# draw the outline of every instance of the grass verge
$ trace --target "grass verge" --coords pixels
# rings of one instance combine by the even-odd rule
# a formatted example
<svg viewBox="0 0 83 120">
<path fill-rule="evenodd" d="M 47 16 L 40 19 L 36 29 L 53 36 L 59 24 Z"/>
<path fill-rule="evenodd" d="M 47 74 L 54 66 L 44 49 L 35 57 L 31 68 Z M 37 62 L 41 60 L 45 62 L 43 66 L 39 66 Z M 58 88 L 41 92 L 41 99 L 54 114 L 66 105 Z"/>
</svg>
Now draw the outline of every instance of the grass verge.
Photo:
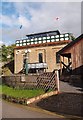
<svg viewBox="0 0 83 120">
<path fill-rule="evenodd" d="M 44 90 L 40 89 L 26 90 L 28 89 L 14 89 L 11 87 L 5 86 L 7 85 L 2 85 L 2 94 L 6 94 L 6 95 L 18 98 L 30 98 L 35 97 L 44 93 Z"/>
</svg>

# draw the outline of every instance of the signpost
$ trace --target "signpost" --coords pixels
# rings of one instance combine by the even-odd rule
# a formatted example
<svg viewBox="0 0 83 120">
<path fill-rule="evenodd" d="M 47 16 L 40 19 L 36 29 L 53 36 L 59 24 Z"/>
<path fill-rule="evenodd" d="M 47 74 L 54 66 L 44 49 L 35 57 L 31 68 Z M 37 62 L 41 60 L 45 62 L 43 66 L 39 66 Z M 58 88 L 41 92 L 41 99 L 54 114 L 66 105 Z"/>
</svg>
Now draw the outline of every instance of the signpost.
<svg viewBox="0 0 83 120">
<path fill-rule="evenodd" d="M 28 75 L 28 59 L 29 55 L 28 54 L 32 51 L 29 49 L 27 50 L 25 50 L 25 74 Z"/>
</svg>

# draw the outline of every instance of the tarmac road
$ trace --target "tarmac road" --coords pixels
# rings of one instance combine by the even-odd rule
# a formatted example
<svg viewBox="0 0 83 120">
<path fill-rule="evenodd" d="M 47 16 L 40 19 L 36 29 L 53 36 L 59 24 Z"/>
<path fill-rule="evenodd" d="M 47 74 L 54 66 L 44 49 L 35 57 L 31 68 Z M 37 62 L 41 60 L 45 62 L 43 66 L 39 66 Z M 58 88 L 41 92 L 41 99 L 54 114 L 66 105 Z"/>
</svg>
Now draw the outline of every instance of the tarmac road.
<svg viewBox="0 0 83 120">
<path fill-rule="evenodd" d="M 3 100 L 2 105 L 2 118 L 57 118 L 55 119 L 59 118 L 63 118 L 64 117 L 50 112 L 49 112 L 39 109 L 26 106 L 16 104 L 7 102 Z"/>
</svg>

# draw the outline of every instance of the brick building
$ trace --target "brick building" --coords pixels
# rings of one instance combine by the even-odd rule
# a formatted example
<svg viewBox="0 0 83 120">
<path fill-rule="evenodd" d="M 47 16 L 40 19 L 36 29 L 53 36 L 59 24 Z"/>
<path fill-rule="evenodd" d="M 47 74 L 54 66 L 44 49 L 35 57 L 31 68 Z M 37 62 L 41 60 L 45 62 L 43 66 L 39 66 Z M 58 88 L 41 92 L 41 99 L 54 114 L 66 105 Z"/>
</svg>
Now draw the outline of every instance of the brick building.
<svg viewBox="0 0 83 120">
<path fill-rule="evenodd" d="M 41 71 L 45 71 L 50 72 L 54 70 L 55 69 L 59 69 L 60 67 L 60 56 L 57 56 L 56 52 L 57 52 L 65 46 L 71 41 L 73 37 L 71 33 L 59 34 L 61 33 L 57 30 L 58 31 L 51 31 L 39 33 L 34 34 L 26 35 L 26 39 L 16 40 L 16 46 L 14 50 L 15 60 L 15 67 L 14 72 L 17 73 L 22 72 L 24 68 L 25 67 L 23 67 L 25 63 L 25 58 L 27 52 L 27 56 L 26 59 L 27 57 L 28 72 L 33 73 L 35 73 Z"/>
<path fill-rule="evenodd" d="M 56 53 L 61 56 L 59 57 L 63 57 L 62 61 L 59 62 L 62 64 L 60 69 L 63 69 L 64 66 L 67 71 L 71 71 L 71 74 L 79 75 L 83 76 L 83 34 L 80 35 L 80 36 L 73 41 L 71 42 L 59 51 Z M 67 59 L 67 66 L 64 60 L 66 57 Z M 71 68 L 70 70 L 70 66 L 71 64 Z"/>
</svg>

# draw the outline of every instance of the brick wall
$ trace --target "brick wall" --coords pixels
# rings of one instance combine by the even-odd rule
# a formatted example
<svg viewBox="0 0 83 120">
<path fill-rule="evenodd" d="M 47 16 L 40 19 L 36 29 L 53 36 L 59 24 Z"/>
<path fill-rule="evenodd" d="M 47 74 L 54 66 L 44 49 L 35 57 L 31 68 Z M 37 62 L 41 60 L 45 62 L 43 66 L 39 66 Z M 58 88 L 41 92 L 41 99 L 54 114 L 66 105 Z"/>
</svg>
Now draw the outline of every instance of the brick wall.
<svg viewBox="0 0 83 120">
<path fill-rule="evenodd" d="M 59 64 L 56 64 L 56 52 L 58 51 L 66 45 L 67 44 L 61 44 L 63 45 L 46 46 L 42 47 L 44 46 L 37 47 L 33 47 L 29 48 L 31 50 L 30 54 L 29 52 L 28 55 L 28 63 L 34 63 L 39 62 L 38 58 L 38 54 L 41 53 L 43 54 L 43 62 L 46 62 L 48 66 L 48 69 L 46 69 L 47 72 L 51 72 L 55 69 L 59 69 L 60 65 L 59 67 Z M 22 48 L 18 49 L 20 50 L 16 49 L 14 51 L 15 61 L 14 65 L 15 63 L 15 66 L 14 71 L 15 69 L 14 73 L 16 73 L 20 72 L 23 68 L 23 56 L 26 49 L 29 49 L 27 48 L 25 49 L 25 48 L 20 49 Z"/>
</svg>

